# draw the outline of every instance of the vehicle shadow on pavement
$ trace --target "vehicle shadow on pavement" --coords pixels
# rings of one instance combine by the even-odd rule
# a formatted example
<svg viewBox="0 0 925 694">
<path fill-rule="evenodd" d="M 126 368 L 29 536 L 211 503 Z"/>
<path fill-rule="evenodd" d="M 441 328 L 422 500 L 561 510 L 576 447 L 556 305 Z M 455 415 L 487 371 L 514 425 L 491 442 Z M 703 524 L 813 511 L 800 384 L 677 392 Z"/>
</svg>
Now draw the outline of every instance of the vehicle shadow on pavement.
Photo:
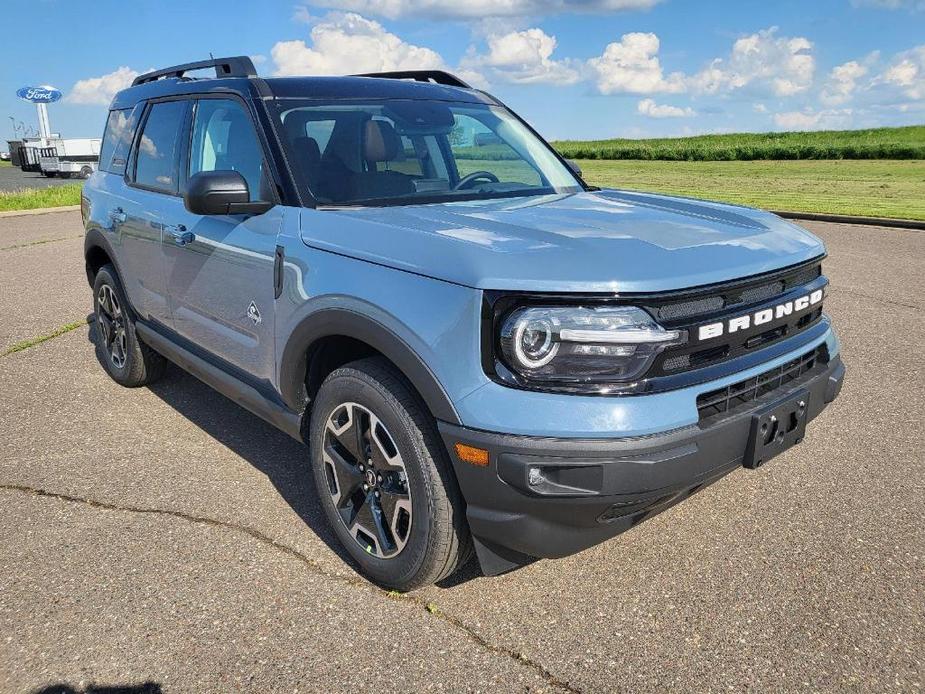
<svg viewBox="0 0 925 694">
<path fill-rule="evenodd" d="M 148 681 L 138 685 L 89 685 L 80 688 L 61 683 L 46 686 L 33 690 L 32 694 L 162 694 L 162 687 L 157 683 Z"/>
<path fill-rule="evenodd" d="M 228 448 L 266 476 L 286 503 L 292 508 L 313 533 L 348 565 L 356 571 L 356 566 L 330 528 L 315 490 L 311 472 L 308 448 L 214 390 L 174 364 L 170 364 L 163 378 L 148 386 L 149 390 L 164 402 L 214 439 Z M 437 584 L 442 588 L 449 588 L 482 576 L 477 562 L 472 560 L 455 575 Z M 92 315 L 87 317 L 90 326 L 87 338 L 95 346 L 95 323 Z"/>
</svg>

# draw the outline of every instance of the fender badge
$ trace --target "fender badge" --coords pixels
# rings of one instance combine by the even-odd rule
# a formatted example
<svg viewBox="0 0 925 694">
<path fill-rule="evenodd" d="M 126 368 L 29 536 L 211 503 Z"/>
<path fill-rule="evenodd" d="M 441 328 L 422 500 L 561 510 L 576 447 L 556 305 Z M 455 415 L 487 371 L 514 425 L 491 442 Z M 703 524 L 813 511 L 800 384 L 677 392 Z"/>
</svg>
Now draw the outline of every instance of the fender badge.
<svg viewBox="0 0 925 694">
<path fill-rule="evenodd" d="M 252 320 L 255 325 L 261 323 L 262 319 L 259 311 L 255 302 L 253 300 L 248 307 L 246 314 L 248 318 Z"/>
</svg>

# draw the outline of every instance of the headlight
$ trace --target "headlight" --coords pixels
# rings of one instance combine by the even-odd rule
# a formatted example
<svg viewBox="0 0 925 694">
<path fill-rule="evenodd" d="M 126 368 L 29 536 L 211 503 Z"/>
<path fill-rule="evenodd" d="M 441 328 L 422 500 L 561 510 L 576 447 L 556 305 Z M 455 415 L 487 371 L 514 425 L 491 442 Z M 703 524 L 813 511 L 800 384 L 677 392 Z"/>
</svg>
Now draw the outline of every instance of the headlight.
<svg viewBox="0 0 925 694">
<path fill-rule="evenodd" d="M 504 320 L 499 332 L 499 338 L 502 361 L 525 385 L 628 384 L 639 378 L 647 369 L 656 355 L 666 347 L 684 342 L 687 336 L 683 331 L 663 329 L 643 309 L 628 306 L 592 307 L 533 306 L 516 309 Z"/>
</svg>

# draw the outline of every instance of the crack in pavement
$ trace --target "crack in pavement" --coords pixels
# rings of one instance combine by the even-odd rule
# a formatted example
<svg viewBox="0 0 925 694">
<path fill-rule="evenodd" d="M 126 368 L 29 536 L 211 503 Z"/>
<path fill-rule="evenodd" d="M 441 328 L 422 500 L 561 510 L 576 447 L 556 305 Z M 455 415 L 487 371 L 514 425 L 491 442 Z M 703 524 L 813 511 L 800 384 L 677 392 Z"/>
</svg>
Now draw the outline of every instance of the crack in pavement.
<svg viewBox="0 0 925 694">
<path fill-rule="evenodd" d="M 78 328 L 88 325 L 89 321 L 85 318 L 56 328 L 50 333 L 21 341 L 14 344 L 0 353 L 0 358 L 19 352 L 23 351 L 58 337 Z"/>
<path fill-rule="evenodd" d="M 50 239 L 40 240 L 26 243 L 0 247 L 0 251 L 4 251 L 24 248 L 68 240 L 73 240 L 83 238 L 83 234 L 79 236 L 73 236 Z"/>
<path fill-rule="evenodd" d="M 194 524 L 226 529 L 245 534 L 263 544 L 294 558 L 315 574 L 390 600 L 406 601 L 423 609 L 425 613 L 448 624 L 478 646 L 489 652 L 512 659 L 530 668 L 551 686 L 571 694 L 580 694 L 581 690 L 560 679 L 542 665 L 516 650 L 493 644 L 471 627 L 458 618 L 435 608 L 434 603 L 410 594 L 387 592 L 362 579 L 338 575 L 325 570 L 320 563 L 297 550 L 274 539 L 253 528 L 225 521 L 174 510 L 119 505 L 23 485 L 0 483 L 0 490 L 19 493 L 66 502 L 81 504 L 96 509 L 146 515 L 166 516 Z"/>
<path fill-rule="evenodd" d="M 857 297 L 864 298 L 914 310 L 921 311 L 922 307 L 914 304 L 910 304 L 860 292 L 852 289 L 848 289 L 842 286 L 830 288 L 827 293 L 832 294 L 842 293 Z"/>
</svg>

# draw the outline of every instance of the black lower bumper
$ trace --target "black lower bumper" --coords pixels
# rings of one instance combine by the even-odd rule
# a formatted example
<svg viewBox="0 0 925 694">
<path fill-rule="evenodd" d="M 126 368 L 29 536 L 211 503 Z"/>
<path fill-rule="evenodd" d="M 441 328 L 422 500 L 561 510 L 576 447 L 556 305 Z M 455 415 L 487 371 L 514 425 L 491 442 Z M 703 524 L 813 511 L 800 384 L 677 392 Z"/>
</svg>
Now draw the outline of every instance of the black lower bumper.
<svg viewBox="0 0 925 694">
<path fill-rule="evenodd" d="M 805 418 L 808 422 L 839 394 L 846 369 L 836 355 L 817 373 L 753 403 L 746 409 L 712 421 L 663 434 L 630 439 L 558 439 L 517 436 L 477 431 L 443 423 L 439 425 L 467 504 L 467 516 L 484 573 L 495 575 L 541 558 L 564 557 L 615 536 L 680 501 L 744 463 L 755 416 L 761 408 L 805 391 L 808 396 Z M 489 451 L 489 464 L 483 468 L 463 461 L 454 453 L 457 442 Z"/>
</svg>

